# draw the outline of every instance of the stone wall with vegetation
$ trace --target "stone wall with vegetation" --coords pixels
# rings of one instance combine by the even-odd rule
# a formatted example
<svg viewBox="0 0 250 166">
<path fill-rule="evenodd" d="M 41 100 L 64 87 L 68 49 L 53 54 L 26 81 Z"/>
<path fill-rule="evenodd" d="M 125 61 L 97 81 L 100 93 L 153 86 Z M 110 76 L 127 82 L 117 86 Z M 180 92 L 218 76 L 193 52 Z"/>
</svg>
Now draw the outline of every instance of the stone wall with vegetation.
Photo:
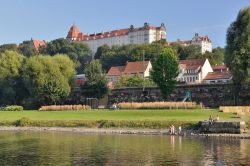
<svg viewBox="0 0 250 166">
<path fill-rule="evenodd" d="M 235 97 L 233 91 L 233 84 L 200 84 L 198 85 L 178 85 L 175 89 L 171 95 L 169 101 L 181 101 L 184 99 L 186 91 L 189 91 L 191 95 L 191 100 L 202 104 L 207 107 L 216 107 L 228 105 L 229 106 L 235 104 Z M 126 102 L 133 102 L 162 101 L 160 90 L 155 87 L 150 88 L 144 88 L 144 92 L 142 88 L 132 88 L 116 89 L 112 90 L 112 92 L 109 96 L 109 104 L 115 103 Z M 250 105 L 250 87 L 243 87 L 239 94 L 239 105 Z"/>
<path fill-rule="evenodd" d="M 237 134 L 244 133 L 246 130 L 246 126 L 245 122 L 213 122 L 211 123 L 207 121 L 203 121 L 199 123 L 201 132 L 208 133 L 233 133 Z"/>
</svg>

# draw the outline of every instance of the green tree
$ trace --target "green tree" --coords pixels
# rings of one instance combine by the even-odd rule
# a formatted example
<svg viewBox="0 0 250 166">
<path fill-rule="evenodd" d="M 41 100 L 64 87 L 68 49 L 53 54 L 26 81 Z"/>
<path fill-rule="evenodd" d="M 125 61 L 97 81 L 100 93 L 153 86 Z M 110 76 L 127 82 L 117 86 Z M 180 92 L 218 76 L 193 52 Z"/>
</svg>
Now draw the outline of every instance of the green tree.
<svg viewBox="0 0 250 166">
<path fill-rule="evenodd" d="M 134 45 L 114 46 L 110 47 L 106 45 L 104 45 L 98 48 L 96 55 L 95 54 L 96 59 L 100 59 L 101 62 L 105 71 L 106 71 L 112 66 L 120 66 L 125 65 L 127 61 L 141 61 L 143 58 L 143 53 L 145 59 L 153 61 L 160 53 L 165 48 L 165 44 L 161 42 L 155 42 L 151 44 Z"/>
<path fill-rule="evenodd" d="M 199 58 L 200 54 L 201 56 L 200 49 L 200 48 L 194 45 L 184 46 L 183 46 L 179 44 L 175 44 L 172 46 L 172 50 L 173 49 L 176 51 L 177 55 L 180 60 L 191 59 Z"/>
<path fill-rule="evenodd" d="M 20 45 L 19 43 L 18 49 L 24 56 L 29 57 L 35 55 L 39 54 L 38 53 L 33 46 L 33 44 L 31 40 L 27 41 L 23 41 Z"/>
<path fill-rule="evenodd" d="M 105 96 L 109 91 L 109 89 L 107 85 L 108 81 L 106 76 L 103 72 L 101 62 L 100 64 L 99 60 L 93 60 L 86 66 L 85 71 L 86 76 L 87 80 L 83 85 L 81 88 L 82 94 L 86 97 L 98 98 L 99 99 Z"/>
<path fill-rule="evenodd" d="M 212 52 L 205 52 L 204 54 L 200 54 L 196 57 L 199 58 L 203 58 L 201 59 L 207 58 L 209 61 L 211 65 L 219 65 L 223 63 L 224 61 L 224 49 L 219 47 L 214 49 L 213 48 Z"/>
<path fill-rule="evenodd" d="M 115 88 L 133 87 L 150 87 L 155 86 L 154 82 L 149 78 L 146 78 L 144 79 L 138 75 L 134 75 L 129 77 L 127 76 L 122 75 L 119 79 L 115 85 Z"/>
<path fill-rule="evenodd" d="M 153 81 L 157 84 L 160 89 L 162 93 L 163 98 L 166 99 L 168 98 L 174 88 L 177 82 L 176 79 L 177 75 L 178 77 L 179 69 L 177 59 L 177 57 L 175 51 L 170 48 L 166 48 L 157 58 L 155 62 L 152 63 L 151 78 L 152 76 Z"/>
<path fill-rule="evenodd" d="M 52 56 L 56 55 L 57 54 L 65 54 L 69 56 L 71 60 L 73 60 L 76 64 L 78 73 L 82 73 L 86 64 L 88 64 L 91 59 L 91 51 L 88 46 L 87 44 L 81 42 L 71 41 L 61 38 L 52 41 L 46 44 L 46 47 L 42 47 L 39 51 L 43 54 L 48 54 Z"/>
<path fill-rule="evenodd" d="M 18 51 L 18 46 L 15 44 L 4 44 L 0 46 L 0 52 L 10 51 L 14 51 L 18 52 L 19 50 Z"/>
<path fill-rule="evenodd" d="M 227 42 L 225 56 L 225 61 L 226 63 L 233 75 L 233 79 L 236 89 L 235 88 L 236 96 L 236 100 L 238 97 L 238 93 L 240 90 L 242 85 L 245 84 L 250 85 L 250 7 L 247 7 L 239 11 L 236 21 L 233 22 L 228 29 L 227 34 Z"/>
<path fill-rule="evenodd" d="M 65 99 L 65 98 L 69 96 L 71 90 L 70 83 L 75 73 L 74 67 L 74 63 L 65 55 L 56 55 L 53 57 L 44 55 L 44 56 L 31 57 L 26 60 L 23 66 L 22 77 L 25 86 L 28 90 L 30 97 L 26 103 L 32 103 L 31 107 L 38 107 L 41 105 L 46 105 L 62 103 Z"/>
<path fill-rule="evenodd" d="M 224 62 L 225 49 L 220 47 L 218 47 L 212 50 L 213 56 L 213 60 L 212 64 L 216 65 L 217 63 L 217 65 L 225 63 Z"/>
<path fill-rule="evenodd" d="M 127 45 L 123 46 L 113 46 L 110 48 L 109 46 L 109 50 L 107 46 L 102 46 L 105 47 L 105 51 L 103 51 L 101 57 L 100 55 L 100 60 L 104 70 L 107 71 L 112 66 L 121 66 L 127 64 L 125 63 L 131 59 L 129 52 L 129 51 L 132 46 L 130 45 Z"/>
<path fill-rule="evenodd" d="M 99 47 L 98 48 L 95 54 L 94 59 L 99 59 L 107 53 L 110 49 L 110 47 L 106 44 L 103 45 Z"/>
<path fill-rule="evenodd" d="M 18 99 L 20 94 L 23 94 L 17 89 L 22 86 L 19 83 L 18 85 L 19 80 L 20 72 L 22 65 L 23 60 L 23 56 L 20 54 L 14 51 L 7 51 L 0 53 L 0 105 L 16 104 L 20 101 Z"/>
</svg>

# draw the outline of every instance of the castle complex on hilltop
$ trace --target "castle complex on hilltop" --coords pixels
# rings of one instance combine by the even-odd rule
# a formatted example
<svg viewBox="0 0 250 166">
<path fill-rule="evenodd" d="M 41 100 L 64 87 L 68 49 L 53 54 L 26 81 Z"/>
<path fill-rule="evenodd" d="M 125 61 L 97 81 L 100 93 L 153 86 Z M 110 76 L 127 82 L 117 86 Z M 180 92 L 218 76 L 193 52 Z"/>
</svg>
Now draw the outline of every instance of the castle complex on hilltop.
<svg viewBox="0 0 250 166">
<path fill-rule="evenodd" d="M 163 23 L 158 27 L 149 25 L 148 23 L 144 23 L 143 27 L 136 28 L 132 25 L 128 28 L 110 31 L 111 32 L 104 32 L 91 34 L 87 34 L 80 32 L 76 25 L 71 26 L 66 38 L 72 41 L 78 41 L 87 43 L 90 48 L 92 52 L 92 56 L 95 54 L 98 48 L 99 47 L 105 44 L 109 45 L 110 46 L 117 45 L 122 46 L 120 45 L 137 44 L 149 44 L 155 41 L 158 41 L 162 39 L 166 39 L 166 29 L 164 24 Z M 194 45 L 199 47 L 202 54 L 206 52 L 212 52 L 212 43 L 208 36 L 201 36 L 197 33 L 195 33 L 194 37 L 190 40 L 182 40 L 178 39 L 177 41 L 167 43 L 170 45 L 179 44 L 183 46 L 185 46 Z"/>
<path fill-rule="evenodd" d="M 175 42 L 171 42 L 169 43 L 170 45 L 179 44 L 183 46 L 187 46 L 192 45 L 198 46 L 200 49 L 202 54 L 203 54 L 207 51 L 208 52 L 212 52 L 212 43 L 210 39 L 209 40 L 208 36 L 201 36 L 197 33 L 196 32 L 194 36 L 191 40 L 187 40 L 183 41 L 179 39 Z"/>
<path fill-rule="evenodd" d="M 151 26 L 147 23 L 146 24 L 145 22 L 143 27 L 136 28 L 132 25 L 131 24 L 130 28 L 115 30 L 109 32 L 105 32 L 90 34 L 86 34 L 79 31 L 76 25 L 73 25 L 70 29 L 67 36 L 67 39 L 74 41 L 79 41 L 87 43 L 90 48 L 92 50 L 93 56 L 99 47 L 105 44 L 110 45 L 108 46 L 118 45 L 139 44 L 149 44 L 155 41 L 158 41 L 162 39 L 166 39 L 166 29 L 164 24 L 162 23 L 159 27 Z"/>
</svg>

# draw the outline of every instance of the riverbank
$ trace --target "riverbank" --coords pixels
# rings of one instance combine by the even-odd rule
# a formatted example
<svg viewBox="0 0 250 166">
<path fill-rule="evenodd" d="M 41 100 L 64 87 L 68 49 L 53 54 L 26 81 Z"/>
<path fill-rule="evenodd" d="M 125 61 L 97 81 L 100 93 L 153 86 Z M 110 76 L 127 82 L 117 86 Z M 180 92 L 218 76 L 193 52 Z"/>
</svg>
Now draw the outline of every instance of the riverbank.
<svg viewBox="0 0 250 166">
<path fill-rule="evenodd" d="M 73 127 L 26 127 L 4 126 L 0 126 L 0 131 L 15 131 L 19 132 L 21 131 L 42 132 L 71 132 L 75 133 L 96 134 L 126 134 L 145 135 L 170 135 L 168 131 L 168 129 L 144 129 L 124 128 L 93 128 Z M 188 130 L 184 129 L 180 135 L 173 135 L 176 136 L 197 137 L 200 138 L 220 138 L 241 139 L 250 139 L 250 134 L 246 133 L 242 134 L 229 134 L 225 133 L 207 134 L 200 133 L 196 130 Z"/>
</svg>

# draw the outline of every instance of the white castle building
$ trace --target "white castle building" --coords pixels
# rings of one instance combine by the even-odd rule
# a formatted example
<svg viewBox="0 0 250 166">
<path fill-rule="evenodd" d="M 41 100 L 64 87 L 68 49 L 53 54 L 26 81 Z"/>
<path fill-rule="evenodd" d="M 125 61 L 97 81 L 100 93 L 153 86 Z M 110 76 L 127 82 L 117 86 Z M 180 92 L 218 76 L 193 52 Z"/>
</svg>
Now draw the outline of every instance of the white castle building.
<svg viewBox="0 0 250 166">
<path fill-rule="evenodd" d="M 151 26 L 147 23 L 146 24 L 145 22 L 143 27 L 136 28 L 132 25 L 131 24 L 130 28 L 115 30 L 109 32 L 105 32 L 90 34 L 86 34 L 79 31 L 76 25 L 73 25 L 70 29 L 67 36 L 67 39 L 74 41 L 79 41 L 87 43 L 90 48 L 92 50 L 93 56 L 99 47 L 105 44 L 110 45 L 108 46 L 118 45 L 139 44 L 149 44 L 155 41 L 158 41 L 162 39 L 166 39 L 166 29 L 164 24 L 162 23 L 159 27 Z"/>
<path fill-rule="evenodd" d="M 193 36 L 192 40 L 187 40 L 183 41 L 179 39 L 175 42 L 170 42 L 170 45 L 177 44 L 181 44 L 179 45 L 186 46 L 193 45 L 197 46 L 201 49 L 201 53 L 204 54 L 206 51 L 211 52 L 212 52 L 212 43 L 210 39 L 209 40 L 208 36 L 201 36 L 197 33 L 195 33 L 194 38 Z"/>
</svg>

